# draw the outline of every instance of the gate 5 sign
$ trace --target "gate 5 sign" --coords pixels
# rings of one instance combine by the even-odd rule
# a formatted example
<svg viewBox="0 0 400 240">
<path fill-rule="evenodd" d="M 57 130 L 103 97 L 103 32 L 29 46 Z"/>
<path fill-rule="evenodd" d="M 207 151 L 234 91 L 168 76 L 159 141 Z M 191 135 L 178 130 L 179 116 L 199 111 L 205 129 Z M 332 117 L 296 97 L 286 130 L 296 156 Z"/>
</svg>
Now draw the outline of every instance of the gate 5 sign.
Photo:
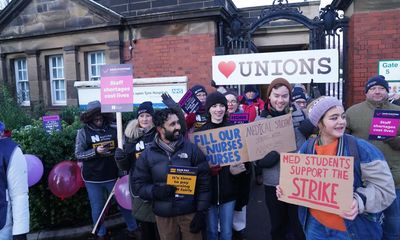
<svg viewBox="0 0 400 240">
<path fill-rule="evenodd" d="M 338 49 L 324 49 L 322 50 L 313 50 L 295 51 L 268 53 L 247 54 L 216 56 L 212 56 L 212 65 L 213 79 L 217 85 L 248 84 L 268 84 L 276 78 L 281 77 L 285 78 L 291 83 L 310 83 L 312 78 L 315 83 L 320 83 L 337 82 L 339 78 L 339 70 Z"/>
<path fill-rule="evenodd" d="M 379 65 L 378 69 L 379 75 L 383 75 L 387 81 L 399 81 L 400 79 L 400 60 L 381 60 L 383 61 L 379 61 Z"/>
<path fill-rule="evenodd" d="M 324 211 L 337 214 L 350 210 L 353 197 L 353 157 L 340 156 L 316 155 L 281 153 L 280 166 L 280 177 L 279 184 L 282 190 L 283 195 L 279 200 L 290 203 Z"/>
</svg>

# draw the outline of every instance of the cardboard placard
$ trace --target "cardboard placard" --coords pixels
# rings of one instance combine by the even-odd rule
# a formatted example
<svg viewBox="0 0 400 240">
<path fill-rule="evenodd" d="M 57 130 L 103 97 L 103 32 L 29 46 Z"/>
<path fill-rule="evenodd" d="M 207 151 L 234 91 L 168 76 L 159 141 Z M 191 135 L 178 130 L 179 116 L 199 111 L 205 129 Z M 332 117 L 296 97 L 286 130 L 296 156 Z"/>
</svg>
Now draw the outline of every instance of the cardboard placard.
<svg viewBox="0 0 400 240">
<path fill-rule="evenodd" d="M 290 203 L 337 214 L 350 210 L 353 197 L 353 178 L 354 158 L 346 156 L 313 155 L 309 154 L 299 154 L 285 153 L 281 154 L 280 165 L 280 175 L 279 186 L 281 187 L 283 195 L 279 200 Z"/>
<path fill-rule="evenodd" d="M 167 176 L 167 185 L 171 185 L 176 187 L 176 191 L 175 193 L 179 195 L 192 195 L 192 197 L 195 193 L 196 182 L 197 176 L 197 168 L 195 167 L 177 166 L 169 166 L 169 168 Z"/>
<path fill-rule="evenodd" d="M 291 113 L 282 116 L 268 119 L 263 119 L 252 123 L 235 125 L 231 126 L 193 133 L 189 135 L 190 141 L 198 146 L 206 156 L 206 158 L 211 165 L 220 165 L 222 166 L 235 164 L 241 162 L 253 161 L 258 160 L 263 157 L 269 152 L 273 150 L 280 152 L 292 151 L 296 150 L 296 145 Z"/>
<path fill-rule="evenodd" d="M 400 123 L 400 111 L 388 110 L 376 109 L 374 112 L 374 116 L 371 122 L 371 124 L 369 134 L 369 139 L 372 140 L 384 140 L 393 137 L 397 136 Z"/>
<path fill-rule="evenodd" d="M 180 99 L 179 104 L 181 107 L 187 114 L 196 112 L 199 108 L 200 108 L 201 104 L 200 100 L 196 97 L 191 90 L 188 90 L 182 98 Z"/>
</svg>

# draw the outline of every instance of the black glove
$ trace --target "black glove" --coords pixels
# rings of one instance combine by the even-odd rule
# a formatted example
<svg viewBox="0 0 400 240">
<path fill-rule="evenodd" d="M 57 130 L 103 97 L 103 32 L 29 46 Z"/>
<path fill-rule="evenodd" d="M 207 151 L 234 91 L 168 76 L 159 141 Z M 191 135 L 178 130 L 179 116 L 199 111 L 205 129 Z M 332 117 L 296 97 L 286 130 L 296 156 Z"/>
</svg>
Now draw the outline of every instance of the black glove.
<svg viewBox="0 0 400 240">
<path fill-rule="evenodd" d="M 217 86 L 215 81 L 213 80 L 211 80 L 210 85 L 215 88 L 218 88 L 218 86 Z"/>
<path fill-rule="evenodd" d="M 162 97 L 162 101 L 168 108 L 172 108 L 176 109 L 178 105 L 172 98 L 168 93 L 164 93 L 160 96 Z"/>
<path fill-rule="evenodd" d="M 198 233 L 202 230 L 206 228 L 206 212 L 204 211 L 198 211 L 200 212 L 196 212 L 190 224 L 190 232 L 193 233 Z"/>
<path fill-rule="evenodd" d="M 163 186 L 158 185 L 154 185 L 152 189 L 152 191 L 153 197 L 157 200 L 167 200 L 172 198 L 175 197 L 176 186 L 166 185 L 161 185 Z"/>
<path fill-rule="evenodd" d="M 13 235 L 13 240 L 26 240 L 27 238 L 27 234 L 21 234 L 17 235 Z"/>
<path fill-rule="evenodd" d="M 315 127 L 308 118 L 304 120 L 300 123 L 300 124 L 298 128 L 301 133 L 302 133 L 305 138 L 307 138 L 314 133 L 316 128 Z"/>
<path fill-rule="evenodd" d="M 272 167 L 280 161 L 280 154 L 276 151 L 272 151 L 267 154 L 261 159 L 258 161 L 257 165 L 262 168 L 270 168 Z"/>
<path fill-rule="evenodd" d="M 117 148 L 116 148 L 114 157 L 118 168 L 122 171 L 129 171 L 130 169 L 130 160 L 128 159 L 128 155 L 123 149 Z"/>
</svg>

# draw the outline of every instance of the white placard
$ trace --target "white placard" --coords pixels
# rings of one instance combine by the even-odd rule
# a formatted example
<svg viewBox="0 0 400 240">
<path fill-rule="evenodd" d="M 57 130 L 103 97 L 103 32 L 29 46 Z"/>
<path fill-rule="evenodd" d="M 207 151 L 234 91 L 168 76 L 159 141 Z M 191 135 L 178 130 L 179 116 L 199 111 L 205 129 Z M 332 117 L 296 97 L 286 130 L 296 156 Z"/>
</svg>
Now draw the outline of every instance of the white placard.
<svg viewBox="0 0 400 240">
<path fill-rule="evenodd" d="M 337 49 L 324 49 L 320 50 L 310 50 L 266 53 L 244 54 L 217 56 L 213 56 L 212 61 L 212 67 L 213 79 L 217 85 L 254 84 L 268 84 L 276 78 L 281 77 L 286 79 L 291 83 L 310 83 L 312 78 L 315 83 L 322 83 L 337 82 L 339 78 L 339 61 Z"/>
<path fill-rule="evenodd" d="M 379 64 L 378 69 L 379 75 L 383 75 L 387 81 L 399 81 L 400 79 L 400 60 L 381 60 L 383 61 L 379 61 Z"/>
</svg>

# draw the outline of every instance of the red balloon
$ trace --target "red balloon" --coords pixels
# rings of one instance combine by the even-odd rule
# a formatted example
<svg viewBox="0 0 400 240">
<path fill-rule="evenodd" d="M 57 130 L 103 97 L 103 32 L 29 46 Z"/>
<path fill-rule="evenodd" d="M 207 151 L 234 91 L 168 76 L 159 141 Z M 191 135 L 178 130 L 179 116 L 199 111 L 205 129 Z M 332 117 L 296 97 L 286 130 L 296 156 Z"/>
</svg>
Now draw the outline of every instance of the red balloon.
<svg viewBox="0 0 400 240">
<path fill-rule="evenodd" d="M 80 169 L 76 162 L 70 161 L 63 161 L 54 166 L 50 172 L 48 178 L 48 185 L 51 192 L 55 195 L 63 200 L 64 199 L 73 196 L 80 188 L 82 184 L 80 173 Z"/>
</svg>

